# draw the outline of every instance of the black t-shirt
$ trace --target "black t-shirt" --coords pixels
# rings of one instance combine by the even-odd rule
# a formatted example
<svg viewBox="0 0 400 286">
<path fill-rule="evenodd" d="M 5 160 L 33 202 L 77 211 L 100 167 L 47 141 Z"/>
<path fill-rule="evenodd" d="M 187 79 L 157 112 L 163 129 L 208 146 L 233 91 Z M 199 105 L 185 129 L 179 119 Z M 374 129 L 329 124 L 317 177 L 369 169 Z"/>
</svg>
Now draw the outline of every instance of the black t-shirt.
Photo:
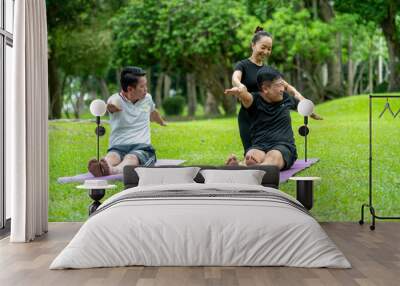
<svg viewBox="0 0 400 286">
<path fill-rule="evenodd" d="M 291 123 L 290 110 L 296 109 L 299 101 L 285 92 L 283 94 L 283 100 L 275 103 L 269 103 L 263 99 L 259 92 L 252 93 L 253 99 L 252 105 L 247 110 L 251 119 L 250 131 L 252 146 L 264 149 L 268 149 L 276 145 L 285 145 L 294 151 L 295 146 L 294 137 Z"/>
<path fill-rule="evenodd" d="M 258 70 L 262 68 L 265 65 L 259 66 L 252 62 L 248 59 L 246 59 L 239 61 L 235 66 L 234 71 L 238 70 L 242 72 L 241 83 L 245 85 L 249 93 L 250 92 L 258 92 L 259 90 L 257 83 L 257 79 L 256 78 Z"/>
</svg>

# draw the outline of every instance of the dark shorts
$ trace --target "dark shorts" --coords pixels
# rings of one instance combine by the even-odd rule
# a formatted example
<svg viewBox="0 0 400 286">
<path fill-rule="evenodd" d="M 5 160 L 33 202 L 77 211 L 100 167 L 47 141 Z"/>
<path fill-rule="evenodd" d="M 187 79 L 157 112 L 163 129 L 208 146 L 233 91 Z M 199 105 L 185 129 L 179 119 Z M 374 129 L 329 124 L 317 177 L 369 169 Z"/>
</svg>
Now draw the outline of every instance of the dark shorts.
<svg viewBox="0 0 400 286">
<path fill-rule="evenodd" d="M 282 170 L 286 170 L 291 168 L 294 163 L 297 159 L 297 152 L 295 147 L 290 147 L 286 145 L 278 144 L 274 145 L 272 145 L 267 147 L 265 146 L 254 146 L 250 147 L 247 151 L 251 149 L 255 149 L 263 151 L 266 153 L 272 150 L 275 150 L 279 151 L 282 155 L 285 165 Z"/>
<path fill-rule="evenodd" d="M 155 149 L 151 146 L 153 145 L 145 144 L 133 144 L 129 145 L 115 145 L 111 147 L 106 151 L 109 152 L 113 152 L 118 153 L 122 161 L 127 154 L 131 154 L 136 155 L 139 160 L 140 165 L 147 166 L 154 165 L 156 161 L 156 156 Z"/>
</svg>

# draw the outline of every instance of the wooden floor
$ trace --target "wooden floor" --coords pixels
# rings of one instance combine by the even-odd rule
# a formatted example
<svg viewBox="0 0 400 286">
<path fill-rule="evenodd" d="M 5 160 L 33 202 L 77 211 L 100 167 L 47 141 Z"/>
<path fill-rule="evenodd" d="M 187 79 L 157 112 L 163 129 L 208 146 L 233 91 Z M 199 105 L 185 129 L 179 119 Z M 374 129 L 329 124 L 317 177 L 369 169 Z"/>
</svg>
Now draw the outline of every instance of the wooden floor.
<svg viewBox="0 0 400 286">
<path fill-rule="evenodd" d="M 348 270 L 336 269 L 312 269 L 281 267 L 131 267 L 76 270 L 48 270 L 49 264 L 79 229 L 82 223 L 50 223 L 48 234 L 32 243 L 24 244 L 9 243 L 8 237 L 0 241 L 0 286 L 35 285 L 66 285 L 70 286 L 81 285 L 165 285 L 169 286 L 188 285 L 247 285 L 251 286 L 272 285 L 382 285 L 400 285 L 400 223 L 384 222 L 378 222 L 376 230 L 370 231 L 368 225 L 360 226 L 355 223 L 322 223 L 323 227 L 352 264 L 353 268 Z"/>
</svg>

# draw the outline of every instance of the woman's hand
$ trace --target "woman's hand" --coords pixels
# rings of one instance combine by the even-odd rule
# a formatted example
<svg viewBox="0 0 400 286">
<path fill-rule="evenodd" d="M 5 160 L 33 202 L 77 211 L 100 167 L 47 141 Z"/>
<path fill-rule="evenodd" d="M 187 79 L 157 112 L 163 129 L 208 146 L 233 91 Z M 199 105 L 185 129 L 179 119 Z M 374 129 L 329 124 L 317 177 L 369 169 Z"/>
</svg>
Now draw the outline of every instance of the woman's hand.
<svg viewBox="0 0 400 286">
<path fill-rule="evenodd" d="M 234 96 L 238 96 L 243 92 L 241 88 L 239 87 L 233 87 L 229 89 L 224 90 L 224 94 Z"/>
</svg>

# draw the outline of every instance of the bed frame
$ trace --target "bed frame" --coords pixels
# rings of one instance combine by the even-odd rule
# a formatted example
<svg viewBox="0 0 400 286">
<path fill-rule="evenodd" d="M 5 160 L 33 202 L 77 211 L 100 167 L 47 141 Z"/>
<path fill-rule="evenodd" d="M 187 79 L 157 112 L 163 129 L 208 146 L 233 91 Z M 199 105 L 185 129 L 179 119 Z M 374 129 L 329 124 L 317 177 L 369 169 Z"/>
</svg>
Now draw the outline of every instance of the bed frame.
<svg viewBox="0 0 400 286">
<path fill-rule="evenodd" d="M 193 165 L 196 167 L 200 167 L 202 170 L 207 169 L 232 170 L 246 170 L 250 169 L 261 170 L 267 171 L 263 178 L 262 183 L 263 186 L 279 189 L 279 168 L 275 166 L 267 165 L 249 166 L 251 167 L 243 166 L 215 166 L 197 165 Z M 138 186 L 139 178 L 135 170 L 136 166 L 125 166 L 123 172 L 123 181 L 125 189 Z M 194 179 L 196 183 L 204 183 L 204 178 L 199 172 Z M 156 167 L 152 166 L 147 168 L 174 168 L 189 167 L 187 166 L 162 166 Z"/>
</svg>

